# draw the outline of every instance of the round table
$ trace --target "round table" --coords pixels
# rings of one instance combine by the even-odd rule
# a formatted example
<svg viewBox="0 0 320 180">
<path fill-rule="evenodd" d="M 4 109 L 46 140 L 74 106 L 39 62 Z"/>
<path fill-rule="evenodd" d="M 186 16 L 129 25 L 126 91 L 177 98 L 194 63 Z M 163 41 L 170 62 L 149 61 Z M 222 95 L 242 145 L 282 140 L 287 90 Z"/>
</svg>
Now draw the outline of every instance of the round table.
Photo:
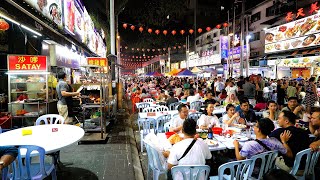
<svg viewBox="0 0 320 180">
<path fill-rule="evenodd" d="M 45 125 L 31 126 L 17 129 L 13 130 L 0 134 L 0 146 L 9 146 L 30 145 L 34 145 L 39 146 L 45 148 L 46 154 L 58 151 L 59 150 L 80 140 L 84 135 L 84 130 L 78 126 L 62 124 L 53 124 L 51 125 Z M 32 130 L 32 134 L 28 135 L 22 135 L 22 129 Z"/>
</svg>

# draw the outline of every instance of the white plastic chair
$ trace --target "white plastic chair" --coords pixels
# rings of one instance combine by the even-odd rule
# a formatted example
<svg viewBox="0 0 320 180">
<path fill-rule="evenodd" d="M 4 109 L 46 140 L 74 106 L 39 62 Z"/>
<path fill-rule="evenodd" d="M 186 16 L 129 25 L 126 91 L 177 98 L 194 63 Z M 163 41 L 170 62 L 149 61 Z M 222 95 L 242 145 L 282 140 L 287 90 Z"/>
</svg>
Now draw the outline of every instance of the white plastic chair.
<svg viewBox="0 0 320 180">
<path fill-rule="evenodd" d="M 165 128 L 164 127 L 166 123 L 170 121 L 171 117 L 171 115 L 163 115 L 159 117 L 156 119 L 157 126 L 156 124 L 156 133 L 161 133 L 165 132 Z"/>
<path fill-rule="evenodd" d="M 143 109 L 142 112 L 144 113 L 153 112 L 157 112 L 156 108 L 152 107 L 147 107 Z"/>
<path fill-rule="evenodd" d="M 149 173 L 151 169 L 153 172 L 152 180 L 158 180 L 160 175 L 163 174 L 165 174 L 166 176 L 167 170 L 167 164 L 161 164 L 160 155 L 158 154 L 161 154 L 163 157 L 162 153 L 159 153 L 159 152 L 147 143 L 145 143 L 147 153 L 148 157 L 148 167 L 147 176 L 147 180 L 149 179 Z"/>
<path fill-rule="evenodd" d="M 248 174 L 253 160 L 249 159 L 245 159 L 247 160 L 234 161 L 226 163 L 222 165 L 218 168 L 218 176 L 212 176 L 211 175 L 210 180 L 220 180 L 229 179 L 244 180 L 248 179 Z M 225 170 L 228 169 L 230 170 L 230 175 L 225 174 Z"/>
<path fill-rule="evenodd" d="M 202 114 L 201 112 L 194 112 L 196 113 L 192 113 L 187 117 L 191 119 L 193 119 L 196 123 L 197 121 L 200 117 Z"/>
<path fill-rule="evenodd" d="M 182 103 L 180 102 L 174 102 L 176 103 L 172 103 L 169 105 L 169 109 L 172 110 L 177 110 L 174 108 L 178 106 Z"/>
<path fill-rule="evenodd" d="M 253 160 L 253 161 L 250 167 L 249 174 L 250 179 L 262 179 L 263 175 L 269 171 L 270 170 L 275 168 L 275 162 L 276 158 L 278 155 L 278 151 L 270 151 L 266 152 L 252 156 L 250 159 Z M 253 172 L 255 167 L 259 168 L 259 173 L 257 177 L 252 177 Z"/>
<path fill-rule="evenodd" d="M 191 180 L 208 179 L 208 178 L 210 171 L 210 167 L 207 165 L 190 165 L 192 166 L 186 165 L 180 165 L 172 167 L 171 171 L 172 177 L 174 180 L 176 179 Z"/>
<path fill-rule="evenodd" d="M 190 109 L 194 109 L 198 111 L 200 111 L 202 104 L 202 102 L 200 101 L 195 101 L 190 104 Z"/>
<path fill-rule="evenodd" d="M 315 180 L 315 174 L 314 170 L 315 166 L 316 165 L 319 158 L 320 151 L 316 151 L 314 152 L 309 148 L 310 149 L 303 150 L 297 153 L 292 170 L 291 169 L 290 174 L 294 175 L 297 179 L 301 179 L 302 180 L 306 179 L 306 177 L 311 176 L 312 178 L 312 180 Z M 297 175 L 301 162 L 302 157 L 303 158 L 307 158 L 305 160 L 305 167 L 302 175 Z"/>
<path fill-rule="evenodd" d="M 155 119 L 151 118 L 141 118 L 139 119 L 138 120 L 138 124 L 140 136 L 141 148 L 141 152 L 143 152 L 143 143 L 144 143 L 143 141 L 145 136 L 150 133 L 155 133 L 155 128 L 156 124 Z"/>
<path fill-rule="evenodd" d="M 169 108 L 166 106 L 157 106 L 156 108 L 156 112 L 160 112 L 169 111 Z"/>
<path fill-rule="evenodd" d="M 155 101 L 151 98 L 146 98 L 142 101 L 145 102 L 153 102 Z"/>
<path fill-rule="evenodd" d="M 44 122 L 45 125 L 50 124 L 64 124 L 65 119 L 61 116 L 57 114 L 45 114 L 47 115 L 43 115 L 39 117 L 36 121 L 36 125 L 41 125 L 41 122 Z"/>
</svg>

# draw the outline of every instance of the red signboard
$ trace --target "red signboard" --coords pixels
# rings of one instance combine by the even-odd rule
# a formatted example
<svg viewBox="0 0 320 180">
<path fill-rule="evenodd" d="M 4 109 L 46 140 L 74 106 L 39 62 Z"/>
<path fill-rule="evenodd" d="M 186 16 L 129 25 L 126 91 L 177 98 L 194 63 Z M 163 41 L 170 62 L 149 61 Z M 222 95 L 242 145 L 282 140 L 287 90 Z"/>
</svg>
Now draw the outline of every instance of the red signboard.
<svg viewBox="0 0 320 180">
<path fill-rule="evenodd" d="M 11 71 L 18 71 L 16 70 L 23 71 L 46 71 L 47 69 L 47 57 L 45 56 L 27 55 L 8 55 L 8 70 Z"/>
<path fill-rule="evenodd" d="M 93 57 L 88 57 L 87 60 L 88 65 L 94 65 L 104 67 L 108 65 L 107 62 L 107 58 Z"/>
</svg>

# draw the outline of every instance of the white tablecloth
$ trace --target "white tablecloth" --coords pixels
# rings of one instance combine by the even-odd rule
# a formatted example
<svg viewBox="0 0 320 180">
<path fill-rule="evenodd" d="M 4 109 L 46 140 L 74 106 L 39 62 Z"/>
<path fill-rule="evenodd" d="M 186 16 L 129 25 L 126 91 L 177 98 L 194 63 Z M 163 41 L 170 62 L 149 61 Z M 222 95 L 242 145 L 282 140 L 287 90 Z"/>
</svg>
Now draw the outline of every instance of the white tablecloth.
<svg viewBox="0 0 320 180">
<path fill-rule="evenodd" d="M 13 130 L 0 134 L 0 146 L 8 146 L 31 145 L 36 145 L 44 148 L 47 153 L 51 153 L 61 149 L 78 141 L 84 136 L 84 130 L 81 128 L 73 125 L 57 124 L 51 125 L 42 125 L 26 127 Z M 22 129 L 32 130 L 32 134 L 23 136 L 22 133 Z M 57 133 L 52 131 L 53 128 L 57 129 Z"/>
</svg>

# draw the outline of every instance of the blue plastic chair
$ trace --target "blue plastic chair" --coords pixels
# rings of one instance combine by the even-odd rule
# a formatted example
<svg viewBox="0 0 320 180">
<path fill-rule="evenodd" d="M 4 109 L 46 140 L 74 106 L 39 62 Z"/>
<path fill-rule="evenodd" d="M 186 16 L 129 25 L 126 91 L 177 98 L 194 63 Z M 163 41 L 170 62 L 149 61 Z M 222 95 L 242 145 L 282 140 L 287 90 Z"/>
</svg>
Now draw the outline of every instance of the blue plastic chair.
<svg viewBox="0 0 320 180">
<path fill-rule="evenodd" d="M 156 112 L 160 112 L 169 111 L 169 108 L 166 106 L 157 106 L 156 108 Z"/>
<path fill-rule="evenodd" d="M 148 164 L 147 179 L 149 179 L 149 173 L 151 169 L 153 172 L 153 180 L 158 180 L 160 175 L 163 174 L 165 174 L 166 176 L 167 170 L 167 165 L 165 164 L 161 164 L 160 155 L 159 157 L 159 152 L 147 143 L 145 143 L 147 153 L 148 157 Z"/>
<path fill-rule="evenodd" d="M 2 129 L 0 125 L 0 135 L 2 133 Z"/>
<path fill-rule="evenodd" d="M 17 179 L 16 176 L 17 171 L 18 173 L 17 164 L 17 160 L 13 161 L 12 163 L 2 170 L 2 180 L 13 180 Z"/>
<path fill-rule="evenodd" d="M 190 104 L 190 109 L 194 109 L 198 111 L 200 111 L 202 104 L 202 102 L 200 101 L 195 101 Z"/>
<path fill-rule="evenodd" d="M 157 126 L 156 124 L 156 132 L 154 133 L 161 133 L 165 132 L 164 125 L 168 122 L 170 121 L 171 117 L 171 115 L 163 115 L 159 117 L 156 119 Z"/>
<path fill-rule="evenodd" d="M 174 102 L 176 103 L 171 103 L 169 106 L 170 111 L 171 110 L 175 110 L 175 107 L 179 106 L 181 103 L 182 102 Z"/>
<path fill-rule="evenodd" d="M 189 114 L 188 118 L 193 119 L 196 123 L 197 121 L 203 113 L 199 112 L 197 112 Z"/>
<path fill-rule="evenodd" d="M 320 152 L 318 151 L 313 152 L 310 148 L 309 149 L 303 150 L 297 153 L 292 170 L 291 169 L 290 174 L 294 175 L 297 179 L 303 179 L 303 180 L 310 176 L 312 177 L 312 180 L 315 180 L 315 174 L 314 169 L 317 162 L 318 161 Z M 306 158 L 305 161 L 306 161 L 304 170 L 302 175 L 298 174 L 300 175 L 297 174 L 299 169 L 300 163 L 301 165 L 301 160 L 302 158 Z"/>
<path fill-rule="evenodd" d="M 138 119 L 138 124 L 140 136 L 141 148 L 141 152 L 143 152 L 143 141 L 145 136 L 150 133 L 155 133 L 156 124 L 156 120 L 152 118 L 142 118 Z"/>
<path fill-rule="evenodd" d="M 249 177 L 251 177 L 251 179 L 262 179 L 263 175 L 266 173 L 270 170 L 275 168 L 275 162 L 276 158 L 278 155 L 278 151 L 269 151 L 267 152 L 266 152 L 252 156 L 250 159 L 253 161 L 250 167 L 249 173 Z M 259 173 L 257 177 L 252 177 L 255 168 L 259 168 Z"/>
<path fill-rule="evenodd" d="M 44 122 L 45 125 L 50 124 L 64 124 L 65 119 L 60 115 L 56 114 L 45 114 L 47 115 L 43 115 L 39 117 L 36 121 L 36 125 L 41 125 L 41 122 Z"/>
<path fill-rule="evenodd" d="M 152 107 L 148 107 L 144 108 L 142 112 L 144 113 L 153 112 L 157 112 L 156 108 Z"/>
<path fill-rule="evenodd" d="M 142 112 L 144 108 L 149 107 L 150 107 L 150 104 L 148 103 L 140 103 L 140 105 L 139 103 L 137 107 L 139 110 L 139 112 Z"/>
<path fill-rule="evenodd" d="M 183 180 L 195 180 L 204 179 L 208 179 L 210 171 L 210 167 L 207 165 L 180 165 L 172 167 L 171 172 L 173 179 L 181 179 L 181 177 L 182 175 Z M 179 176 L 180 178 L 178 178 Z"/>
<path fill-rule="evenodd" d="M 19 179 L 35 180 L 36 179 L 43 179 L 51 174 L 52 179 L 55 180 L 57 179 L 55 166 L 53 162 L 50 164 L 45 163 L 45 152 L 44 148 L 37 146 L 28 145 L 26 146 L 20 146 L 18 152 L 18 166 L 19 176 L 18 174 Z M 31 163 L 31 156 L 39 156 L 39 163 Z M 22 157 L 21 152 L 22 150 L 26 150 L 26 154 Z M 37 155 L 31 153 L 35 151 L 39 152 L 38 153 Z M 23 163 L 23 158 L 25 158 L 25 160 Z"/>
<path fill-rule="evenodd" d="M 251 165 L 253 161 L 252 159 L 247 159 L 245 160 L 235 161 L 226 163 L 222 165 L 218 168 L 218 176 L 212 176 L 211 175 L 210 180 L 219 180 L 230 179 L 243 180 L 248 179 L 248 176 Z M 224 174 L 226 169 L 229 169 L 230 171 L 230 175 Z"/>
</svg>

